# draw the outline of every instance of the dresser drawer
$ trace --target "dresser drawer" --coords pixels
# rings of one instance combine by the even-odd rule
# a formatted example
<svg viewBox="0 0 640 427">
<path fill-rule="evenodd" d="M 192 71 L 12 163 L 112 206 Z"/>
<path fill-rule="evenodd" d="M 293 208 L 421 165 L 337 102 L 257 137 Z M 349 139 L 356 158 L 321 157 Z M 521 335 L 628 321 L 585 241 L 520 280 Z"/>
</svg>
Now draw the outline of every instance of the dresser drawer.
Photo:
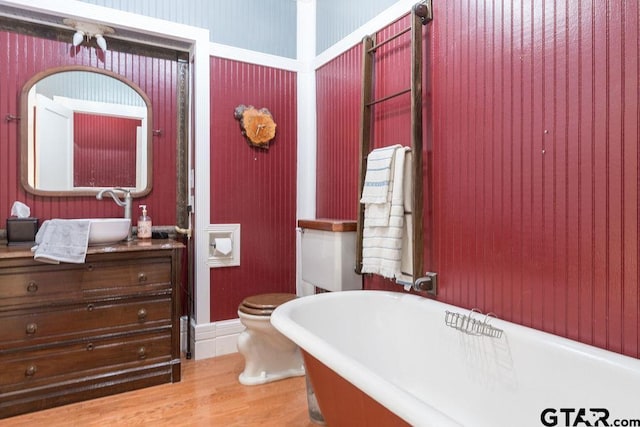
<svg viewBox="0 0 640 427">
<path fill-rule="evenodd" d="M 22 304 L 50 303 L 60 300 L 67 300 L 78 298 L 81 294 L 81 281 L 86 269 L 84 265 L 44 265 L 40 266 L 0 269 L 0 307 Z"/>
<path fill-rule="evenodd" d="M 164 258 L 154 258 L 150 259 L 110 262 L 88 262 L 81 277 L 82 287 L 86 295 L 98 295 L 103 296 L 135 293 L 161 289 L 171 289 L 172 269 L 170 259 Z"/>
<path fill-rule="evenodd" d="M 30 351 L 23 351 L 18 354 L 13 354 L 0 356 L 0 401 L 3 394 L 22 389 L 26 386 L 31 387 L 37 387 L 63 380 L 67 381 L 79 377 L 88 377 L 106 372 L 164 362 L 169 362 L 171 358 L 171 331 L 146 334 L 140 334 L 123 337 L 93 340 L 69 345 Z"/>
<path fill-rule="evenodd" d="M 163 297 L 149 298 L 136 298 L 123 301 L 107 301 L 67 306 L 62 306 L 29 311 L 17 311 L 0 314 L 0 321 L 3 331 L 0 343 L 0 354 L 13 348 L 39 345 L 53 341 L 83 339 L 90 335 L 95 336 L 162 327 L 171 327 L 171 318 L 172 312 L 171 295 Z"/>
</svg>

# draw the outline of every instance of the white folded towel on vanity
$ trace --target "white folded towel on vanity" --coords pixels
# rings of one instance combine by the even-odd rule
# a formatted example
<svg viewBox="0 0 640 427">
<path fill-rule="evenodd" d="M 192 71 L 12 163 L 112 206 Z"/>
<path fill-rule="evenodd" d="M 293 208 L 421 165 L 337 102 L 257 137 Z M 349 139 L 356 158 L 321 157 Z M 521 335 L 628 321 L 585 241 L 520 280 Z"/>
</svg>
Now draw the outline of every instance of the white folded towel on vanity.
<svg viewBox="0 0 640 427">
<path fill-rule="evenodd" d="M 381 225 L 380 212 L 383 208 L 380 203 L 365 203 L 365 208 L 363 230 L 363 249 L 362 272 L 378 274 L 384 277 L 393 279 L 402 275 L 403 234 L 405 209 L 404 202 L 404 171 L 405 157 L 409 149 L 408 147 L 398 146 L 393 149 L 392 174 L 389 180 L 390 184 L 389 199 L 389 212 L 386 225 Z"/>
<path fill-rule="evenodd" d="M 57 264 L 61 262 L 76 263 L 84 263 L 85 261 L 88 244 L 90 224 L 90 220 L 82 220 L 52 219 L 54 220 L 45 220 L 35 236 L 35 246 L 30 249 L 34 252 L 34 259 L 43 262 Z"/>
</svg>

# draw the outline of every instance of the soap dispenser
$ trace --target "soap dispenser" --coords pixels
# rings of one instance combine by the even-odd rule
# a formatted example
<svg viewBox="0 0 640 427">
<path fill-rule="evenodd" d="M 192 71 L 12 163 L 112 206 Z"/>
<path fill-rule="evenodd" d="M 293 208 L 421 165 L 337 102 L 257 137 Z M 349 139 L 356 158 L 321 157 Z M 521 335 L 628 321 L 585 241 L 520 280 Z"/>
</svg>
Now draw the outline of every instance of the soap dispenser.
<svg viewBox="0 0 640 427">
<path fill-rule="evenodd" d="M 140 205 L 139 208 L 142 209 L 142 214 L 139 218 L 137 225 L 137 234 L 138 238 L 142 238 L 143 239 L 152 237 L 152 222 L 151 217 L 147 215 L 147 209 L 146 205 Z"/>
</svg>

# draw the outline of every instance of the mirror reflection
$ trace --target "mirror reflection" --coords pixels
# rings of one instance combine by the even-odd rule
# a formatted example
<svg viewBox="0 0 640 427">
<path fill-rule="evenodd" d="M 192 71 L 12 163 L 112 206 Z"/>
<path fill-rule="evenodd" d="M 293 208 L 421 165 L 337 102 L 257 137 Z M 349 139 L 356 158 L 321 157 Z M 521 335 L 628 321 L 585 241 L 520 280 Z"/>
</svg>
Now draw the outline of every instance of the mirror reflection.
<svg viewBox="0 0 640 427">
<path fill-rule="evenodd" d="M 118 187 L 131 189 L 133 197 L 149 193 L 151 186 L 151 109 L 148 97 L 134 84 L 111 72 L 87 67 L 62 67 L 36 75 L 24 87 L 22 95 L 22 182 L 27 191 L 43 195 L 92 195 L 104 188 Z"/>
</svg>

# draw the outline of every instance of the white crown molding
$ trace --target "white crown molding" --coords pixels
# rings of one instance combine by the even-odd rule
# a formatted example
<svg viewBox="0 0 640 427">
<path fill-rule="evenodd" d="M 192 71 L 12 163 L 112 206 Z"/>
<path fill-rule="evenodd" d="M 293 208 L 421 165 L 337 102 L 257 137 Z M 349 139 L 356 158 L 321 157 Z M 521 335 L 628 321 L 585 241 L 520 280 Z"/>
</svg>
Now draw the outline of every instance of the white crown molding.
<svg viewBox="0 0 640 427">
<path fill-rule="evenodd" d="M 242 62 L 296 72 L 301 69 L 301 64 L 299 60 L 258 52 L 249 50 L 211 42 L 209 51 L 209 55 L 221 58 L 234 60 Z"/>
</svg>

